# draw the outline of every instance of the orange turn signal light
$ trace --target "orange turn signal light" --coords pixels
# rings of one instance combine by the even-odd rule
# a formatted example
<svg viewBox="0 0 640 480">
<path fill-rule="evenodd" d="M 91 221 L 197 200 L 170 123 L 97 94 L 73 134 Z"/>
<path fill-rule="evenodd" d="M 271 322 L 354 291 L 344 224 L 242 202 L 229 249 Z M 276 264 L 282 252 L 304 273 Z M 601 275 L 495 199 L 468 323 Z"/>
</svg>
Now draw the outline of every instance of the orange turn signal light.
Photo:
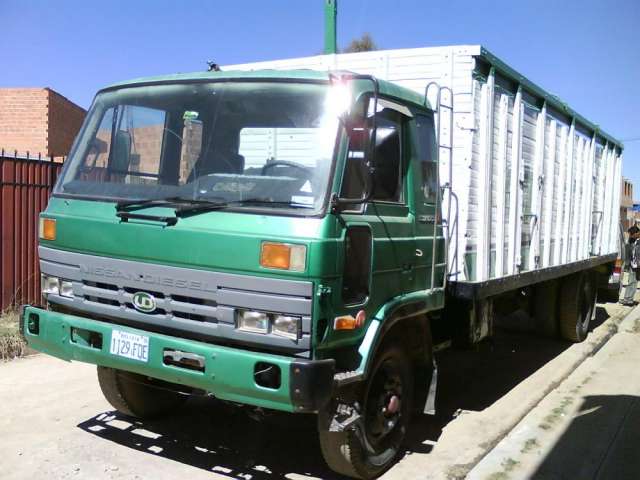
<svg viewBox="0 0 640 480">
<path fill-rule="evenodd" d="M 261 247 L 260 264 L 262 267 L 296 271 L 304 271 L 306 262 L 306 246 L 272 242 L 263 242 Z"/>
<path fill-rule="evenodd" d="M 39 223 L 39 237 L 42 239 L 51 241 L 56 240 L 56 220 L 54 219 L 41 217 Z"/>
<path fill-rule="evenodd" d="M 287 244 L 273 243 L 263 243 L 262 246 L 260 263 L 263 267 L 283 269 L 289 270 L 290 265 L 290 248 Z"/>
<path fill-rule="evenodd" d="M 334 319 L 334 330 L 354 330 L 360 328 L 365 324 L 366 314 L 364 310 L 359 310 L 355 317 L 351 315 L 339 316 Z"/>
</svg>

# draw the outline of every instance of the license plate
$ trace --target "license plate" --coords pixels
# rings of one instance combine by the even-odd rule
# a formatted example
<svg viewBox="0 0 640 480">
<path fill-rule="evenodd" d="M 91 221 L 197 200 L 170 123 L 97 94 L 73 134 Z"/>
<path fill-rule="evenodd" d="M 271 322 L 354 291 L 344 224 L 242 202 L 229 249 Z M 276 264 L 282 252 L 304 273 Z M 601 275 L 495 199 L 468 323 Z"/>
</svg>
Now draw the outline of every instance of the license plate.
<svg viewBox="0 0 640 480">
<path fill-rule="evenodd" d="M 149 337 L 147 336 L 134 334 L 128 332 L 117 330 L 112 330 L 110 350 L 111 354 L 139 361 L 144 362 L 148 362 L 149 342 Z"/>
</svg>

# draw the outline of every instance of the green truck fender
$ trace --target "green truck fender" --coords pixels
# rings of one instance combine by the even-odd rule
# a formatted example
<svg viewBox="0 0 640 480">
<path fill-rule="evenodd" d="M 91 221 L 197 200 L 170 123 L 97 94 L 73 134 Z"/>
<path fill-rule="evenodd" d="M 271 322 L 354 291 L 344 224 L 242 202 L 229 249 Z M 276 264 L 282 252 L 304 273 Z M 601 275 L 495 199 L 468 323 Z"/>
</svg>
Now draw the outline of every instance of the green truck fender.
<svg viewBox="0 0 640 480">
<path fill-rule="evenodd" d="M 400 326 L 402 322 L 414 320 L 436 310 L 441 309 L 444 303 L 444 292 L 441 288 L 428 291 L 421 291 L 395 297 L 381 307 L 370 320 L 365 334 L 358 350 L 360 357 L 360 363 L 351 379 L 366 380 L 370 371 L 374 359 L 387 334 Z M 425 335 L 424 356 L 419 363 L 422 367 L 416 373 L 416 386 L 418 387 L 422 384 L 423 388 L 416 388 L 419 404 L 423 405 L 423 413 L 435 413 L 435 397 L 437 382 L 437 367 L 433 353 L 429 323 L 423 325 L 425 329 Z"/>
</svg>

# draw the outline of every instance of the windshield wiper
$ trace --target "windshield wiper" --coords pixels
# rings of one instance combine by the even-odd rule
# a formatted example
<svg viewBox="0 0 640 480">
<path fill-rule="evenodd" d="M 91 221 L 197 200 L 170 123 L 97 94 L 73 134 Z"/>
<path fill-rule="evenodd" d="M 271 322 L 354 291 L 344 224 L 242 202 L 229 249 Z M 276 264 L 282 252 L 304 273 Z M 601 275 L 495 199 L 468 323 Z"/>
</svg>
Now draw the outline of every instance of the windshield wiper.
<svg viewBox="0 0 640 480">
<path fill-rule="evenodd" d="M 191 203 L 186 203 L 180 206 L 175 209 L 175 213 L 177 217 L 183 217 L 194 214 L 203 213 L 209 211 L 217 210 L 225 208 L 231 205 L 229 202 L 221 201 L 220 202 L 199 200 L 196 200 Z"/>
<path fill-rule="evenodd" d="M 227 203 L 225 202 L 215 202 L 211 200 L 206 200 L 192 199 L 174 196 L 175 197 L 170 197 L 155 199 L 135 200 L 118 202 L 116 205 L 116 211 L 126 211 L 156 206 L 192 205 L 206 204 L 206 205 L 222 203 Z"/>
<path fill-rule="evenodd" d="M 176 208 L 176 217 L 182 217 L 235 206 L 250 205 L 265 205 L 284 206 L 290 208 L 312 208 L 311 206 L 290 201 L 273 201 L 268 198 L 248 198 L 250 199 L 237 200 L 226 202 L 216 202 L 200 200 L 194 201 L 192 205 L 183 206 Z"/>
<path fill-rule="evenodd" d="M 170 197 L 162 199 L 155 199 L 119 202 L 116 206 L 116 216 L 120 218 L 124 223 L 131 219 L 137 219 L 163 222 L 170 226 L 175 225 L 179 217 L 201 212 L 224 208 L 229 204 L 226 202 L 191 199 L 178 197 Z M 135 213 L 131 211 L 155 206 L 160 207 L 171 207 L 175 206 L 175 216 L 159 216 Z"/>
<path fill-rule="evenodd" d="M 116 206 L 117 215 L 121 220 L 125 222 L 129 219 L 138 219 L 165 222 L 168 226 L 175 225 L 179 217 L 180 218 L 239 205 L 254 205 L 277 206 L 291 208 L 313 208 L 309 205 L 290 201 L 274 201 L 269 198 L 251 198 L 229 202 L 223 201 L 204 200 L 183 198 L 179 197 L 169 197 L 162 199 L 153 199 L 119 202 Z M 171 217 L 140 214 L 131 211 L 155 206 L 162 207 L 175 207 L 175 216 Z"/>
</svg>

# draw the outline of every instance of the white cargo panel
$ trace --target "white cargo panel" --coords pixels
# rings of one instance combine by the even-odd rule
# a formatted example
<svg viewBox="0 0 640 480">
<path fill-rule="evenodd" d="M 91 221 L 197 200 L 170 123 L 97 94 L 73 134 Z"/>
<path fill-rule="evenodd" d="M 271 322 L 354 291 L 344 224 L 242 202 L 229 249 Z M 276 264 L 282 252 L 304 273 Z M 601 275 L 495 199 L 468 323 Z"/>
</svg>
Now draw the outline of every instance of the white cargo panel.
<svg viewBox="0 0 640 480">
<path fill-rule="evenodd" d="M 459 258 L 458 268 L 450 267 L 453 281 L 481 281 L 516 274 L 520 272 L 570 263 L 594 256 L 617 252 L 622 152 L 617 144 L 590 130 L 567 114 L 557 111 L 527 88 L 518 88 L 519 75 L 496 73 L 493 68 L 482 75 L 478 66 L 485 52 L 480 45 L 456 46 L 393 50 L 317 56 L 228 66 L 224 69 L 287 69 L 348 70 L 364 74 L 371 74 L 423 94 L 431 81 L 451 88 L 454 94 L 453 160 L 451 185 L 459 200 L 458 223 L 460 230 L 458 241 L 451 243 L 448 259 Z M 440 179 L 442 186 L 449 181 L 448 166 L 441 163 Z"/>
</svg>

